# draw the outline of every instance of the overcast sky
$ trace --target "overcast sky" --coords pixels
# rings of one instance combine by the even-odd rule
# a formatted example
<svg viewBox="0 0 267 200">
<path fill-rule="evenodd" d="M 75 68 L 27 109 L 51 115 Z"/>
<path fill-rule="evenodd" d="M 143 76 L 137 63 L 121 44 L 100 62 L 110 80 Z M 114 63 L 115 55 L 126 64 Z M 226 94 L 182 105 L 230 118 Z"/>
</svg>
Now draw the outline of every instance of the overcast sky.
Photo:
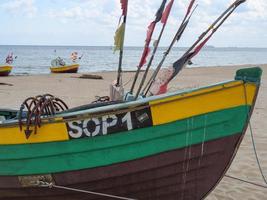
<svg viewBox="0 0 267 200">
<path fill-rule="evenodd" d="M 62 45 L 109 46 L 113 45 L 113 39 L 120 14 L 120 0 L 0 0 L 0 22 L 1 26 L 0 37 L 0 45 L 12 44 L 17 45 Z M 247 2 L 239 7 L 237 11 L 231 16 L 227 22 L 212 39 L 208 44 L 221 47 L 267 47 L 267 0 L 247 0 Z M 143 46 L 147 27 L 149 23 L 153 20 L 155 13 L 162 0 L 129 0 L 129 9 L 125 43 L 131 46 Z M 212 23 L 214 19 L 224 11 L 234 0 L 197 0 L 199 6 L 192 19 L 181 41 L 177 46 L 188 46 Z M 167 46 L 170 42 L 186 10 L 189 0 L 175 0 L 174 6 L 167 26 L 161 46 Z"/>
</svg>

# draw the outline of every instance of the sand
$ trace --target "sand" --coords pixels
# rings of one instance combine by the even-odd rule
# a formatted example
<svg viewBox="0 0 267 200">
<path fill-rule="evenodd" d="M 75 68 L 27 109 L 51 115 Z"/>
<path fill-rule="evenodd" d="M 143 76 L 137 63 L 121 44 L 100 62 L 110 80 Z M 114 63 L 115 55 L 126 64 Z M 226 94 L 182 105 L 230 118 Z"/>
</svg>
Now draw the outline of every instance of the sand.
<svg viewBox="0 0 267 200">
<path fill-rule="evenodd" d="M 63 74 L 16 76 L 0 77 L 0 82 L 13 85 L 0 85 L 0 108 L 11 108 L 18 109 L 23 100 L 30 96 L 34 96 L 41 94 L 49 93 L 57 96 L 64 100 L 70 107 L 78 106 L 84 104 L 88 104 L 94 100 L 95 95 L 102 96 L 109 94 L 109 84 L 117 77 L 115 72 L 94 73 L 103 76 L 104 80 L 95 80 L 81 79 L 77 78 L 81 74 Z M 239 66 L 190 68 L 183 70 L 181 74 L 170 84 L 170 91 L 174 91 L 178 89 L 193 88 L 227 80 L 232 80 L 237 69 L 244 67 L 250 67 L 248 66 Z M 266 177 L 267 177 L 267 87 L 267 65 L 260 65 L 264 71 L 262 79 L 262 83 L 258 99 L 251 122 L 258 150 L 259 157 Z M 261 184 L 264 184 L 257 166 L 253 150 L 249 130 L 246 135 L 238 152 L 227 174 Z M 227 199 L 267 199 L 267 189 L 265 189 L 224 177 L 215 190 L 211 193 L 207 199 L 218 199 L 222 200 Z M 124 74 L 123 79 L 126 88 L 129 88 L 134 73 L 129 72 Z"/>
</svg>

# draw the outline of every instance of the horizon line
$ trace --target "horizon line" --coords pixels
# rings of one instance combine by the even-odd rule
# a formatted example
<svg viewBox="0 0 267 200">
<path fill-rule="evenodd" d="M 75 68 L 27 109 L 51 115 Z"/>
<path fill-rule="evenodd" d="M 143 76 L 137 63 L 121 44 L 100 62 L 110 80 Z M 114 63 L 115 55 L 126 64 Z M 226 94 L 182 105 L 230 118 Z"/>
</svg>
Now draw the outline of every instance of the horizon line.
<svg viewBox="0 0 267 200">
<path fill-rule="evenodd" d="M 113 47 L 113 45 L 64 45 L 66 44 L 60 45 L 56 45 L 46 44 L 48 45 L 40 44 L 0 44 L 0 46 L 29 46 L 52 47 Z M 267 47 L 263 47 L 247 46 L 221 46 L 207 45 L 206 48 L 246 48 L 263 49 L 267 49 Z M 143 46 L 139 46 L 125 45 L 126 49 L 127 47 L 138 48 L 143 48 Z M 189 48 L 189 46 L 184 46 L 182 47 L 173 47 L 176 48 Z M 158 46 L 161 48 L 168 48 L 168 46 Z"/>
</svg>

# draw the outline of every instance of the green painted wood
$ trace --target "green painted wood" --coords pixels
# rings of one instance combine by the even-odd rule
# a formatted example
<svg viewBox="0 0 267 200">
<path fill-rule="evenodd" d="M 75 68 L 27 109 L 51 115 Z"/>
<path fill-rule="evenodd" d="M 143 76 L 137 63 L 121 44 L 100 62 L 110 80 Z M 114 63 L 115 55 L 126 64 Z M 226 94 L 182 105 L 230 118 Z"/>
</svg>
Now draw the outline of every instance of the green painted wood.
<svg viewBox="0 0 267 200">
<path fill-rule="evenodd" d="M 236 134 L 241 133 L 245 125 L 249 108 L 247 105 L 211 113 L 182 120 L 163 125 L 129 131 L 111 135 L 92 138 L 86 138 L 62 142 L 45 143 L 41 144 L 9 145 L 0 146 L 0 175 L 20 175 L 43 174 L 60 172 L 98 167 L 145 157 L 172 150 L 183 148 L 190 145 L 198 144 L 204 141 L 209 141 L 225 137 Z"/>
<path fill-rule="evenodd" d="M 236 72 L 235 80 L 242 80 L 246 82 L 253 82 L 257 84 L 259 84 L 261 81 L 262 72 L 263 72 L 261 68 L 259 67 L 254 67 L 252 68 L 247 68 L 241 69 Z"/>
</svg>

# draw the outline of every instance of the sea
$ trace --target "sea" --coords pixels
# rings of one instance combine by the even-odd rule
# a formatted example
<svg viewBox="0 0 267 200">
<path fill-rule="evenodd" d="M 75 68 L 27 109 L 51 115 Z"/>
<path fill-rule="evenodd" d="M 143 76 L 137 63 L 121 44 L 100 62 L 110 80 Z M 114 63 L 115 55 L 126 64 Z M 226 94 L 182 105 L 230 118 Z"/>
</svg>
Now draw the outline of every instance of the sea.
<svg viewBox="0 0 267 200">
<path fill-rule="evenodd" d="M 16 57 L 17 57 L 13 65 L 14 67 L 12 73 L 13 75 L 34 74 L 46 74 L 50 73 L 51 60 L 59 56 L 60 57 L 66 60 L 66 63 L 71 63 L 70 56 L 72 52 L 78 52 L 81 57 L 79 73 L 84 73 L 109 71 L 113 71 L 117 70 L 119 57 L 119 52 L 114 52 L 112 46 L 31 46 L 22 46 L 0 45 L 0 65 L 4 64 L 5 58 L 9 52 L 13 52 Z M 267 48 L 220 48 L 209 46 L 207 46 L 192 60 L 193 64 L 188 67 L 196 67 L 225 66 L 249 64 L 267 64 Z M 123 61 L 123 70 L 128 71 L 136 70 L 136 66 L 138 65 L 143 49 L 142 47 L 125 47 Z M 186 47 L 179 48 L 177 47 L 172 49 L 172 50 L 165 62 L 164 67 L 171 66 L 171 64 L 181 57 L 187 49 Z M 161 59 L 167 48 L 168 47 L 160 47 L 158 50 L 153 63 L 152 68 L 155 68 Z"/>
</svg>

